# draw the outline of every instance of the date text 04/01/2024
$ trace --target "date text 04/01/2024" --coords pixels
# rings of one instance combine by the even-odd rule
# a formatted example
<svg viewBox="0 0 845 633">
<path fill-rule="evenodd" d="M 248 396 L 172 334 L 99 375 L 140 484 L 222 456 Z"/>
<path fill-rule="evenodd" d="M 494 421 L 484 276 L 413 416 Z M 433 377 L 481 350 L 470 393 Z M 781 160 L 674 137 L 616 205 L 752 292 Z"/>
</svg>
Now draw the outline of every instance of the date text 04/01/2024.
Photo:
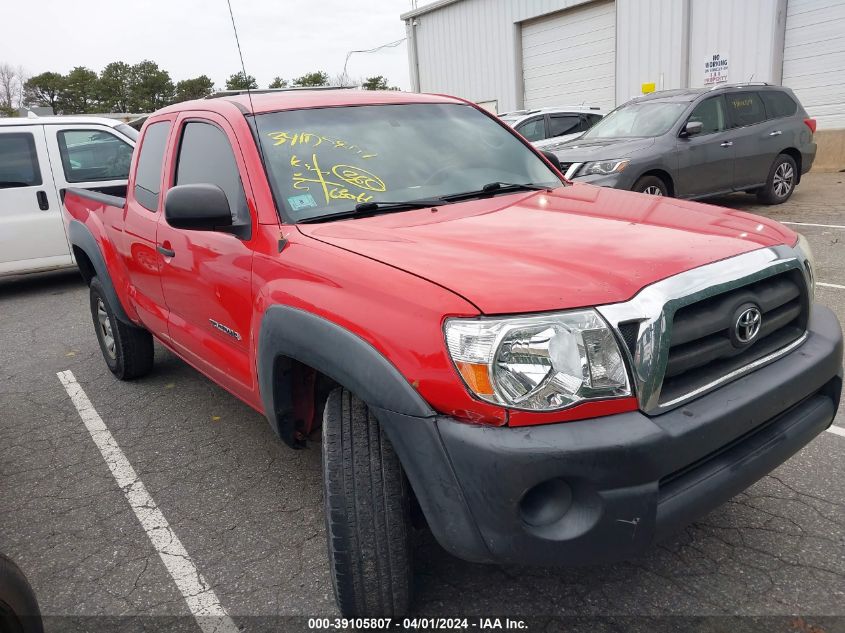
<svg viewBox="0 0 845 633">
<path fill-rule="evenodd" d="M 525 620 L 505 618 L 440 618 L 405 618 L 401 620 L 389 618 L 309 618 L 308 623 L 309 629 L 318 631 L 329 630 L 358 630 L 362 629 L 381 630 L 466 630 L 474 629 L 482 631 L 501 630 L 528 630 Z"/>
</svg>

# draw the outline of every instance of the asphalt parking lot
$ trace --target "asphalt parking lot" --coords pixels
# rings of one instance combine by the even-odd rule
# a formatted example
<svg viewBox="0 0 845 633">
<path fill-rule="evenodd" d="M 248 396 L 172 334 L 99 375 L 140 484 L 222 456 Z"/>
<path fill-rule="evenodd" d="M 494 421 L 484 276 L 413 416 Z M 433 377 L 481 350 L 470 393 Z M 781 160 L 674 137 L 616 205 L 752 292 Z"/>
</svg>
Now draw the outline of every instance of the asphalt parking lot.
<svg viewBox="0 0 845 633">
<path fill-rule="evenodd" d="M 77 273 L 0 281 L 0 549 L 17 561 L 32 583 L 50 627 L 57 631 L 75 618 L 81 629 L 99 627 L 88 616 L 154 616 L 171 629 L 197 630 L 192 618 L 166 620 L 165 616 L 189 616 L 188 606 L 112 474 L 56 373 L 70 370 L 221 605 L 238 627 L 255 628 L 261 616 L 285 631 L 278 616 L 336 615 L 327 568 L 318 447 L 294 452 L 277 441 L 265 419 L 159 346 L 153 375 L 133 383 L 117 382 L 104 365 L 91 325 L 87 291 Z M 574 569 L 531 569 L 474 565 L 451 558 L 424 532 L 416 545 L 416 615 L 518 616 L 803 615 L 784 630 L 834 631 L 845 624 L 845 485 L 845 415 L 840 411 L 835 423 L 841 434 L 825 432 L 771 475 L 691 527 L 626 563 Z M 818 300 L 831 307 L 845 324 L 845 173 L 808 175 L 789 202 L 779 207 L 758 207 L 751 196 L 737 195 L 710 201 L 788 222 L 808 237 L 817 257 Z M 813 617 L 829 623 L 816 630 Z"/>
</svg>

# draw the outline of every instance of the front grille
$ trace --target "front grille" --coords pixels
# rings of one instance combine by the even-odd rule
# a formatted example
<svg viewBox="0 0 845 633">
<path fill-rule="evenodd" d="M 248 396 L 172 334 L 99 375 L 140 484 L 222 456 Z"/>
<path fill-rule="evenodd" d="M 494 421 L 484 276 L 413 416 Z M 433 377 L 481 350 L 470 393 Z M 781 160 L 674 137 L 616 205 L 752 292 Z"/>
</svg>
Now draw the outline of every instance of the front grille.
<svg viewBox="0 0 845 633">
<path fill-rule="evenodd" d="M 799 271 L 792 270 L 716 296 L 683 307 L 675 313 L 672 325 L 669 354 L 659 401 L 661 405 L 669 403 L 764 357 L 799 339 L 806 332 L 809 302 L 803 277 Z M 737 335 L 735 329 L 739 316 L 750 307 L 757 307 L 762 316 L 759 332 L 749 343 L 743 343 Z"/>
</svg>

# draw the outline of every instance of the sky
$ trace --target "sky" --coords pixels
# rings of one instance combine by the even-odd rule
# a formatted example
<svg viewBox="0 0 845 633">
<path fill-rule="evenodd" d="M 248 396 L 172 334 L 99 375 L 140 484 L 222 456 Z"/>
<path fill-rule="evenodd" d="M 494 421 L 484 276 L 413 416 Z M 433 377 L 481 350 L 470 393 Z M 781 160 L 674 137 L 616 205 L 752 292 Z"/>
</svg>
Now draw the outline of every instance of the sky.
<svg viewBox="0 0 845 633">
<path fill-rule="evenodd" d="M 81 64 L 98 72 L 111 61 L 124 61 L 131 64 L 147 59 L 157 62 L 176 81 L 205 74 L 222 90 L 226 78 L 241 69 L 226 0 L 135 0 L 131 2 L 108 0 L 36 0 L 37 12 L 31 3 L 2 0 L 2 19 L 4 26 L 0 42 L 0 61 L 23 67 L 30 76 L 49 70 L 64 73 Z M 405 27 L 398 15 L 410 9 L 411 0 L 231 0 L 247 73 L 253 75 L 263 89 L 277 76 L 291 79 L 315 70 L 324 70 L 331 76 L 341 73 L 348 51 L 373 48 L 405 37 Z M 352 55 L 347 70 L 352 79 L 383 74 L 392 86 L 410 89 L 406 41 L 396 47 L 374 53 Z"/>
</svg>

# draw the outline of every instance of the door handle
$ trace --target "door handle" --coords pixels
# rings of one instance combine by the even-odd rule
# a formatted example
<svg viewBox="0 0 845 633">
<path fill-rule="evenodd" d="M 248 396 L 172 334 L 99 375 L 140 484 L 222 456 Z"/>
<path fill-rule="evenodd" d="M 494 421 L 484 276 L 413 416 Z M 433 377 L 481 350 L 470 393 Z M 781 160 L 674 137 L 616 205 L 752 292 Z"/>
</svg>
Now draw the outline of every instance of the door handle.
<svg viewBox="0 0 845 633">
<path fill-rule="evenodd" d="M 49 202 L 46 193 L 43 191 L 38 191 L 36 194 L 38 205 L 40 210 L 45 211 L 49 210 Z"/>
<path fill-rule="evenodd" d="M 174 250 L 167 248 L 162 245 L 157 245 L 157 251 L 164 256 L 170 258 L 175 257 L 176 254 Z"/>
<path fill-rule="evenodd" d="M 725 141 L 727 142 L 723 142 L 719 145 L 722 147 L 732 147 L 733 143 L 732 141 Z"/>
<path fill-rule="evenodd" d="M 782 135 L 782 131 L 781 130 L 777 130 L 770 133 L 769 136 L 777 136 Z"/>
</svg>

